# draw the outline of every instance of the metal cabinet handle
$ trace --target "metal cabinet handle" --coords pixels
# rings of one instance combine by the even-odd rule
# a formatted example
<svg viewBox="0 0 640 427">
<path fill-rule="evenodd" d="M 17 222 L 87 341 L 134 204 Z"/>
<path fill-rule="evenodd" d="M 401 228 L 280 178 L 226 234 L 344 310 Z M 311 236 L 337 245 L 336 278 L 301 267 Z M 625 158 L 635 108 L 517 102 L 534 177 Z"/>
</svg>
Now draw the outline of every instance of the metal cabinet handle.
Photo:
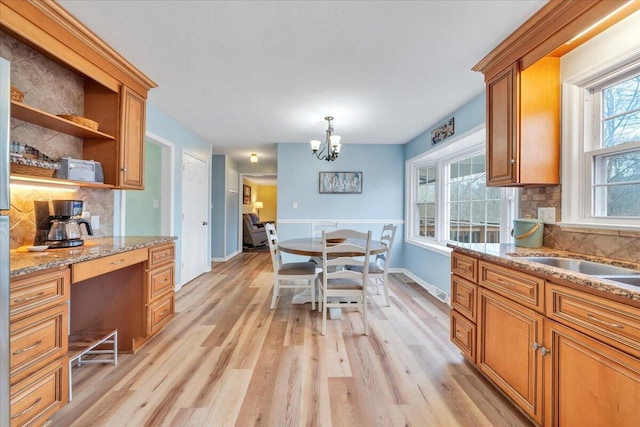
<svg viewBox="0 0 640 427">
<path fill-rule="evenodd" d="M 467 298 L 466 296 L 460 294 L 456 294 L 457 299 L 464 300 L 468 299 Z"/>
<path fill-rule="evenodd" d="M 513 165 L 514 164 L 516 163 L 515 159 L 511 159 L 510 158 L 509 163 Z"/>
<path fill-rule="evenodd" d="M 120 264 L 126 261 L 123 259 L 119 259 L 121 260 L 114 261 L 109 264 L 114 265 Z"/>
<path fill-rule="evenodd" d="M 532 347 L 535 352 L 537 350 L 542 346 L 536 342 L 535 341 L 532 345 Z"/>
<path fill-rule="evenodd" d="M 622 325 L 617 324 L 608 322 L 605 321 L 597 318 L 591 314 L 587 314 L 587 317 L 592 320 L 608 326 L 620 329 L 624 329 L 624 326 Z"/>
<path fill-rule="evenodd" d="M 11 419 L 15 419 L 27 413 L 36 407 L 40 403 L 41 399 L 41 397 L 38 397 L 35 402 L 27 408 L 19 413 L 11 416 Z"/>
<path fill-rule="evenodd" d="M 14 303 L 19 303 L 32 300 L 42 296 L 44 295 L 44 292 L 39 292 L 38 294 L 28 297 L 17 299 L 14 300 Z"/>
<path fill-rule="evenodd" d="M 13 352 L 12 355 L 17 355 L 28 351 L 40 345 L 42 342 L 43 341 L 39 340 L 37 342 L 30 346 Z"/>
<path fill-rule="evenodd" d="M 540 350 L 542 355 L 544 356 L 551 353 L 552 352 L 548 349 L 544 347 L 543 348 L 542 346 Z"/>
</svg>

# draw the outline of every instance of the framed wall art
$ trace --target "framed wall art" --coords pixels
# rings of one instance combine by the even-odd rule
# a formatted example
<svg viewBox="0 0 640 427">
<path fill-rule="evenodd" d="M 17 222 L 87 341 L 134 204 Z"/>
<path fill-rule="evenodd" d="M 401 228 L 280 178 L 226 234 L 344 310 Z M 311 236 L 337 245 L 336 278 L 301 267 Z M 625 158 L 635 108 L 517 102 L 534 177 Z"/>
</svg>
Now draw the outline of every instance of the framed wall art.
<svg viewBox="0 0 640 427">
<path fill-rule="evenodd" d="M 251 204 L 251 187 L 248 185 L 244 185 L 243 183 L 243 204 Z"/>
<path fill-rule="evenodd" d="M 363 172 L 341 172 L 319 172 L 319 193 L 324 194 L 357 194 L 362 193 L 362 184 Z"/>
</svg>

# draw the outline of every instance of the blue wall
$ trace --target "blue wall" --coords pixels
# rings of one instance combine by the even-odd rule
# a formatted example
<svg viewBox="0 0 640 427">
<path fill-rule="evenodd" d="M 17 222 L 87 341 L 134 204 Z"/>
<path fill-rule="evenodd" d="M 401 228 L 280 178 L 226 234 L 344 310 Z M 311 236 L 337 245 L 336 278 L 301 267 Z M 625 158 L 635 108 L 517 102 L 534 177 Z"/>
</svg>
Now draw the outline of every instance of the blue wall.
<svg viewBox="0 0 640 427">
<path fill-rule="evenodd" d="M 342 147 L 340 158 L 332 162 L 320 161 L 312 155 L 308 143 L 278 143 L 278 194 L 277 198 L 278 220 L 278 234 L 281 239 L 304 237 L 311 235 L 311 222 L 318 220 L 336 220 L 341 222 L 341 227 L 365 230 L 372 229 L 377 238 L 384 223 L 392 222 L 399 225 L 392 260 L 392 266 L 398 266 L 402 256 L 402 246 L 404 210 L 404 147 L 400 145 L 349 145 L 347 141 Z M 363 189 L 361 194 L 319 194 L 319 171 L 363 171 Z M 297 202 L 297 208 L 293 208 L 293 202 Z"/>
<path fill-rule="evenodd" d="M 410 243 L 405 243 L 403 257 L 404 268 L 420 279 L 443 290 L 450 295 L 450 256 L 445 255 Z M 404 147 L 404 159 L 408 160 L 426 152 L 431 149 L 431 130 L 448 120 L 451 116 L 455 117 L 455 136 L 458 136 L 486 122 L 485 111 L 485 95 L 483 93 L 454 112 L 446 115 L 443 119 L 435 123 L 426 131 L 409 142 Z"/>
<path fill-rule="evenodd" d="M 225 208 L 226 176 L 225 155 L 212 155 L 212 194 L 211 198 L 212 202 L 211 229 L 211 244 L 212 250 L 211 254 L 212 258 L 222 258 L 226 257 L 224 244 L 225 226 Z"/>
<path fill-rule="evenodd" d="M 183 256 L 188 256 L 188 254 L 182 254 L 180 238 L 181 234 L 182 190 L 182 150 L 186 150 L 194 154 L 210 163 L 211 149 L 211 145 L 177 122 L 170 117 L 156 109 L 151 105 L 147 105 L 146 124 L 146 130 L 175 144 L 176 148 L 175 153 L 176 157 L 174 167 L 175 187 L 174 199 L 175 203 L 174 210 L 174 229 L 175 235 L 179 237 L 176 243 L 176 280 L 180 282 L 181 272 L 180 261 Z"/>
</svg>

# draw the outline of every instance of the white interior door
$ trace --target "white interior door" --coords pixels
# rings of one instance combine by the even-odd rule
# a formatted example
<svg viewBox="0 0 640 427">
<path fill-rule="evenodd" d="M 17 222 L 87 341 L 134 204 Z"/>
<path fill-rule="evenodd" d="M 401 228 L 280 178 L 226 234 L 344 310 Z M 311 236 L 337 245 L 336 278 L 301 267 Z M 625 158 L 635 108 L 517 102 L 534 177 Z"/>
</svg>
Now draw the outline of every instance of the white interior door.
<svg viewBox="0 0 640 427">
<path fill-rule="evenodd" d="M 209 183 L 208 164 L 203 160 L 183 151 L 182 174 L 182 198 L 181 269 L 181 283 L 184 284 L 205 272 L 210 271 L 209 253 L 207 249 L 209 230 L 209 212 L 208 208 L 209 192 Z"/>
</svg>

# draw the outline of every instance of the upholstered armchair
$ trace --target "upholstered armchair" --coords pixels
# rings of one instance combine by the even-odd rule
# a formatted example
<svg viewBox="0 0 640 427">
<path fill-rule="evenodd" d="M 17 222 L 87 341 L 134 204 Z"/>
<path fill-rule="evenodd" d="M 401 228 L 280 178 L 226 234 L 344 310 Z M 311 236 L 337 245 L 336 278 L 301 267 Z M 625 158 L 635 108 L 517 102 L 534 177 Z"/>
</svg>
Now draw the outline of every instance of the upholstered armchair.
<svg viewBox="0 0 640 427">
<path fill-rule="evenodd" d="M 267 235 L 263 225 L 256 214 L 243 214 L 243 244 L 249 246 L 261 246 L 267 244 Z"/>
</svg>

